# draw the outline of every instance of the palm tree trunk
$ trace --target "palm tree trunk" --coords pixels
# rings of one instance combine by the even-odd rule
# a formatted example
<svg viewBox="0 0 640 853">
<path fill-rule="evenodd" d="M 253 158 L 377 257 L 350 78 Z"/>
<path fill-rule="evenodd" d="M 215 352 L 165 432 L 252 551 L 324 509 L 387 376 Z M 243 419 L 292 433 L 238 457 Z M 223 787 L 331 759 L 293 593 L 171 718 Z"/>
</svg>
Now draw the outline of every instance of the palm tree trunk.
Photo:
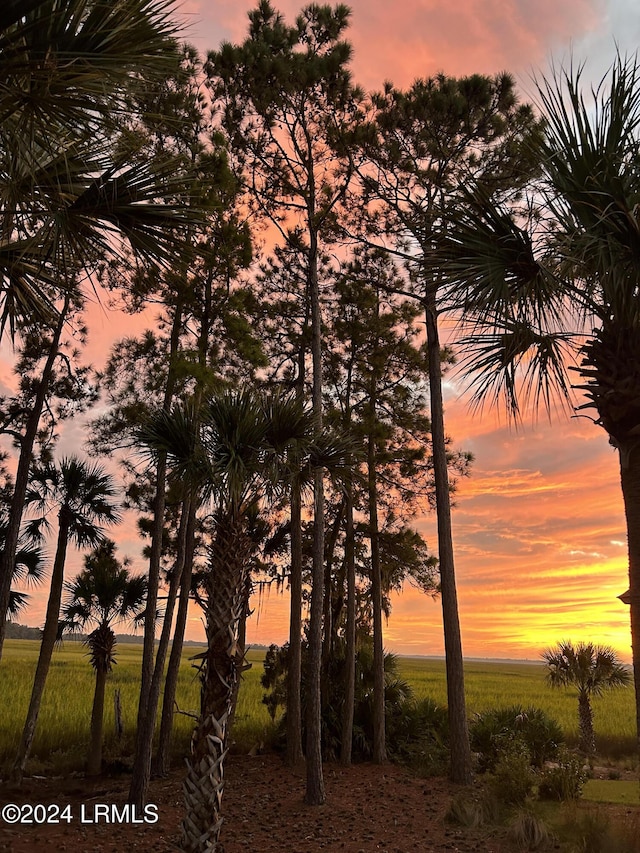
<svg viewBox="0 0 640 853">
<path fill-rule="evenodd" d="M 105 667 L 97 667 L 96 672 L 96 681 L 90 728 L 90 742 L 87 767 L 87 776 L 93 776 L 100 775 L 102 762 L 103 717 L 106 682 L 108 673 Z"/>
<path fill-rule="evenodd" d="M 640 753 L 640 446 L 636 438 L 619 447 L 620 459 L 621 480 L 624 503 L 628 544 L 630 610 L 632 657 L 634 676 L 636 711 L 636 732 L 638 749 Z"/>
<path fill-rule="evenodd" d="M 20 745 L 13 769 L 13 777 L 17 782 L 22 779 L 35 734 L 39 711 L 57 635 L 64 578 L 64 571 L 70 524 L 70 513 L 64 505 L 59 512 L 59 529 L 44 627 L 28 712 L 22 734 Z"/>
<path fill-rule="evenodd" d="M 25 499 L 29 481 L 29 473 L 33 456 L 33 451 L 43 407 L 48 393 L 55 362 L 58 356 L 61 336 L 69 309 L 71 296 L 67 295 L 59 315 L 49 348 L 47 359 L 43 368 L 30 414 L 27 420 L 24 433 L 20 441 L 20 451 L 6 531 L 5 546 L 0 558 L 0 660 L 2 656 L 3 645 L 6 632 L 6 617 L 9 603 L 11 587 Z"/>
<path fill-rule="evenodd" d="M 435 300 L 435 294 L 429 294 L 425 308 L 428 357 L 428 371 L 431 411 L 431 423 L 438 537 L 439 560 L 446 666 L 451 765 L 450 770 L 451 781 L 460 784 L 471 784 L 471 759 L 465 698 L 463 658 L 456 588 L 452 534 L 450 495 L 443 406 L 441 357 Z"/>
<path fill-rule="evenodd" d="M 580 691 L 578 699 L 579 703 L 579 719 L 580 741 L 580 749 L 586 756 L 590 757 L 595 754 L 595 737 L 593 725 L 593 715 L 589 695 L 586 691 Z"/>
<path fill-rule="evenodd" d="M 228 723 L 232 710 L 234 690 L 241 661 L 238 644 L 238 630 L 246 605 L 245 589 L 251 545 L 240 520 L 229 514 L 219 520 L 211 556 L 211 567 L 209 576 L 206 627 L 208 647 L 203 662 L 200 719 L 193 734 L 184 787 L 186 814 L 182 824 L 182 850 L 186 853 L 220 853 L 224 849 L 218 840 L 222 824 L 221 808 L 224 786 L 224 761 L 227 753 Z"/>
</svg>

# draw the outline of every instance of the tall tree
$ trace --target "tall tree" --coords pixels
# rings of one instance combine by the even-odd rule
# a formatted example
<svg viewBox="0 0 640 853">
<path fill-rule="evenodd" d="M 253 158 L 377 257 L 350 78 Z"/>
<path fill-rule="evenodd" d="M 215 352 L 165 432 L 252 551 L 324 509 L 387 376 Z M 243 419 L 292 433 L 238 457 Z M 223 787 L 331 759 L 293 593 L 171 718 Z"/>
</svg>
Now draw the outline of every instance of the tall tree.
<svg viewBox="0 0 640 853">
<path fill-rule="evenodd" d="M 468 317 L 464 368 L 475 388 L 474 401 L 506 402 L 509 413 L 518 420 L 527 404 L 551 409 L 558 401 L 573 404 L 571 369 L 578 389 L 587 397 L 583 408 L 595 408 L 595 423 L 604 429 L 618 453 L 628 537 L 631 628 L 638 732 L 640 736 L 640 407 L 640 326 L 638 308 L 637 266 L 640 255 L 640 228 L 636 215 L 639 183 L 636 165 L 640 142 L 640 70 L 636 61 L 617 60 L 599 86 L 586 92 L 582 69 L 563 70 L 539 84 L 540 105 L 546 122 L 544 136 L 533 150 L 541 164 L 541 178 L 533 185 L 529 205 L 471 181 L 464 212 L 461 208 L 442 248 L 442 271 L 452 286 L 452 296 Z"/>
<path fill-rule="evenodd" d="M 335 284 L 336 303 L 331 334 L 340 344 L 331 347 L 327 369 L 328 398 L 333 401 L 332 414 L 341 427 L 361 439 L 366 451 L 364 470 L 365 489 L 356 490 L 356 509 L 367 518 L 372 606 L 375 687 L 374 696 L 374 761 L 385 761 L 384 665 L 382 626 L 384 592 L 388 591 L 387 550 L 392 538 L 404 530 L 408 519 L 420 508 L 427 508 L 433 497 L 433 472 L 428 452 L 429 430 L 423 376 L 424 357 L 417 322 L 419 307 L 412 301 L 393 294 L 404 284 L 399 270 L 385 251 L 359 248 L 341 270 Z M 468 456 L 448 454 L 448 464 L 459 473 L 465 473 Z M 405 570 L 407 574 L 412 561 L 408 559 Z"/>
<path fill-rule="evenodd" d="M 459 783 L 471 782 L 471 762 L 465 701 L 462 645 L 457 600 L 442 387 L 442 349 L 440 341 L 439 318 L 447 306 L 442 299 L 442 284 L 433 257 L 437 234 L 446 226 L 449 215 L 458 203 L 461 189 L 472 178 L 497 186 L 521 182 L 530 160 L 523 156 L 523 142 L 538 131 L 531 107 L 518 105 L 512 78 L 505 74 L 492 79 L 478 75 L 458 80 L 443 76 L 417 81 L 405 93 L 388 84 L 382 93 L 372 96 L 370 124 L 359 127 L 356 138 L 361 198 L 370 211 L 365 237 L 368 242 L 388 248 L 404 259 L 413 283 L 403 291 L 418 300 L 423 309 L 426 334 L 426 368 L 430 396 L 432 441 L 447 679 L 447 690 L 451 737 L 451 779 Z"/>
<path fill-rule="evenodd" d="M 350 178 L 350 169 L 336 157 L 332 145 L 337 129 L 354 114 L 360 94 L 352 88 L 348 66 L 352 48 L 342 39 L 351 14 L 346 6 L 309 5 L 303 9 L 293 26 L 288 26 L 267 0 L 262 0 L 250 14 L 249 38 L 241 45 L 223 44 L 219 51 L 208 54 L 208 69 L 213 95 L 223 107 L 223 121 L 237 155 L 246 188 L 258 212 L 276 227 L 284 243 L 302 243 L 306 266 L 306 284 L 311 320 L 312 399 L 316 432 L 321 432 L 323 419 L 322 384 L 322 317 L 318 263 L 322 243 L 333 224 L 335 207 L 344 194 Z M 314 506 L 313 578 L 309 634 L 312 675 L 308 711 L 306 802 L 319 805 L 325 800 L 321 751 L 321 681 L 324 560 L 324 486 L 322 469 L 315 471 Z"/>
<path fill-rule="evenodd" d="M 116 638 L 112 626 L 118 622 L 137 617 L 144 605 L 147 582 L 143 576 L 134 576 L 115 556 L 115 542 L 106 539 L 85 557 L 85 569 L 71 582 L 66 585 L 67 597 L 63 610 L 62 629 L 69 631 L 77 631 L 92 625 L 96 626 L 85 641 L 89 649 L 91 664 L 95 670 L 96 680 L 91 720 L 87 773 L 96 776 L 101 772 L 102 758 L 103 720 L 106 681 L 115 659 Z"/>
<path fill-rule="evenodd" d="M 22 779 L 34 738 L 41 701 L 58 632 L 67 548 L 70 539 L 80 548 L 97 544 L 104 537 L 100 524 L 114 524 L 119 517 L 113 501 L 116 491 L 112 478 L 99 466 L 90 465 L 76 457 L 62 458 L 58 466 L 52 463 L 35 469 L 32 474 L 30 487 L 26 497 L 27 506 L 45 513 L 32 520 L 30 527 L 49 527 L 47 516 L 57 508 L 58 532 L 44 627 L 28 711 L 17 756 L 14 763 L 13 776 Z"/>
</svg>

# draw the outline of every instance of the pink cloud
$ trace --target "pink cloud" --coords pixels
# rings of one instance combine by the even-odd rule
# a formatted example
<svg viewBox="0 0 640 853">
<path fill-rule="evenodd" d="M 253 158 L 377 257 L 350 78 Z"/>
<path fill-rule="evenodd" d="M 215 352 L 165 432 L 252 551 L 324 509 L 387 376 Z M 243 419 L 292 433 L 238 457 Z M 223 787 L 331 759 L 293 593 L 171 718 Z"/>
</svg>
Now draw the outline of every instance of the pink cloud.
<svg viewBox="0 0 640 853">
<path fill-rule="evenodd" d="M 352 8 L 351 26 L 347 35 L 354 48 L 353 70 L 356 81 L 369 90 L 379 88 L 387 78 L 405 88 L 418 76 L 429 76 L 441 71 L 456 76 L 474 73 L 495 73 L 505 70 L 525 74 L 545 61 L 552 50 L 597 29 L 603 20 L 598 0 L 573 0 L 569 3 L 558 3 L 551 0 L 469 0 L 453 5 L 434 0 L 414 0 L 395 7 L 381 0 L 356 0 L 348 5 Z M 247 14 L 257 3 L 221 1 L 211 8 L 195 1 L 188 4 L 189 37 L 201 50 L 216 49 L 222 39 L 236 41 L 243 39 L 247 31 Z M 291 23 L 304 4 L 287 0 L 273 4 Z"/>
</svg>

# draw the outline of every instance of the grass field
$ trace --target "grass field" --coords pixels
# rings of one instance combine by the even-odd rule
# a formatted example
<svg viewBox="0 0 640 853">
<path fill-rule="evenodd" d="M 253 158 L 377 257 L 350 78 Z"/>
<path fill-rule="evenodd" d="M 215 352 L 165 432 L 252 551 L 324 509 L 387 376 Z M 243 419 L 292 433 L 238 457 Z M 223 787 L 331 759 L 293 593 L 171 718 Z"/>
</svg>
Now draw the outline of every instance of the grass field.
<svg viewBox="0 0 640 853">
<path fill-rule="evenodd" d="M 94 679 L 84 645 L 69 640 L 55 654 L 42 706 L 29 771 L 64 773 L 82 768 L 87 749 Z M 570 692 L 552 691 L 545 685 L 542 666 L 528 664 L 468 662 L 466 666 L 466 684 L 469 714 L 518 703 L 539 706 L 558 720 L 570 742 L 577 739 L 577 698 Z M 0 673 L 0 772 L 6 772 L 16 752 L 27 708 L 38 649 L 38 641 L 6 641 Z M 141 645 L 118 645 L 118 661 L 108 682 L 105 718 L 105 760 L 112 761 L 131 755 L 135 733 Z M 594 700 L 595 724 L 599 750 L 605 757 L 618 758 L 632 754 L 634 746 L 634 718 L 633 689 L 629 688 Z M 262 652 L 252 651 L 248 655 L 254 666 L 245 673 L 239 699 L 233 736 L 238 748 L 245 751 L 261 741 L 268 741 L 274 727 L 263 703 L 260 683 Z M 415 658 L 400 658 L 400 674 L 411 683 L 417 698 L 429 696 L 439 703 L 446 704 L 444 661 Z M 199 703 L 199 684 L 197 675 L 188 658 L 200 651 L 196 646 L 184 649 L 177 701 L 181 710 L 194 713 Z M 185 754 L 193 726 L 193 718 L 178 714 L 174 742 L 176 754 Z M 118 742 L 114 729 L 113 695 L 116 689 L 120 690 L 124 727 L 123 738 Z"/>
</svg>

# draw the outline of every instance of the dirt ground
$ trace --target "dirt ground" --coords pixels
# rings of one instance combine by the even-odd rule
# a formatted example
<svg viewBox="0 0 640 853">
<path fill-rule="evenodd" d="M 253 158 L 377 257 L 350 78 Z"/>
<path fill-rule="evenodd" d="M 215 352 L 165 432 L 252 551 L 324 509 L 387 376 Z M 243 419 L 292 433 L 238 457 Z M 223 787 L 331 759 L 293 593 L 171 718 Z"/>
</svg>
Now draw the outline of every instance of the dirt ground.
<svg viewBox="0 0 640 853">
<path fill-rule="evenodd" d="M 225 853 L 313 853 L 320 850 L 341 853 L 432 853 L 501 853 L 506 849 L 492 831 L 463 829 L 446 824 L 443 817 L 456 787 L 441 779 L 419 779 L 399 767 L 362 764 L 347 768 L 331 765 L 325 766 L 326 805 L 311 808 L 303 803 L 304 776 L 285 767 L 276 755 L 251 757 L 233 756 L 229 759 L 224 804 L 225 823 L 223 829 Z M 152 781 L 149 802 L 157 807 L 157 823 L 106 823 L 105 809 L 123 808 L 128 787 L 128 777 L 104 778 L 92 782 L 81 777 L 70 779 L 27 779 L 19 789 L 5 783 L 0 790 L 0 802 L 22 806 L 21 818 L 29 816 L 24 804 L 44 804 L 48 809 L 47 817 L 64 816 L 61 823 L 24 826 L 0 821 L 0 850 L 10 853 L 44 853 L 48 850 L 84 853 L 176 853 L 182 809 L 182 771 L 177 770 L 169 778 Z M 5 816 L 11 820 L 14 813 L 10 810 Z M 33 816 L 42 816 L 42 809 Z"/>
</svg>

